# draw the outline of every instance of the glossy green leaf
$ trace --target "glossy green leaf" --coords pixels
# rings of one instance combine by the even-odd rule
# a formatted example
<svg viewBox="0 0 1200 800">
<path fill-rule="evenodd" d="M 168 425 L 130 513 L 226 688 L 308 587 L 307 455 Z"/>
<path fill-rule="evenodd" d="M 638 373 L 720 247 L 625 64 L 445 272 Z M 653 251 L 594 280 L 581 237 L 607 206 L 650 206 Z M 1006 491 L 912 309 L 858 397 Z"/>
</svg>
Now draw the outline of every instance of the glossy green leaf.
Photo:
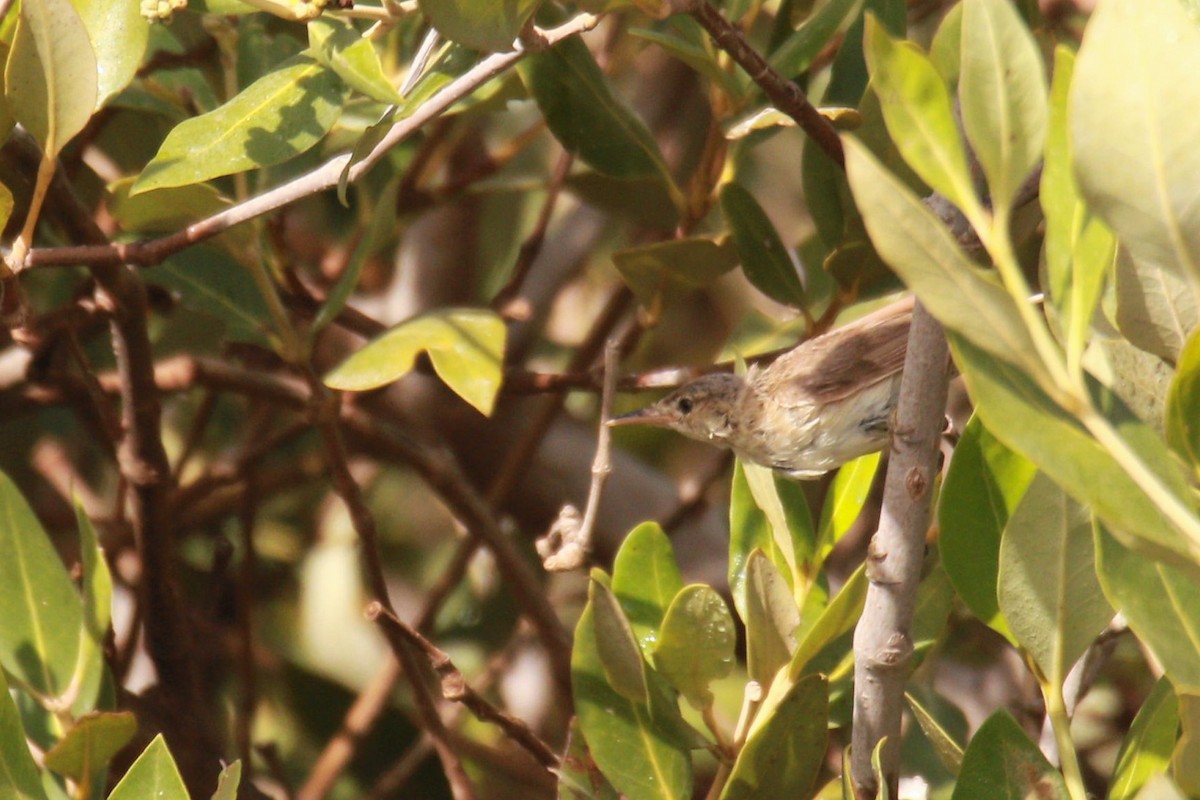
<svg viewBox="0 0 1200 800">
<path fill-rule="evenodd" d="M 485 51 L 506 51 L 511 50 L 523 27 L 540 4 L 542 0 L 419 0 L 419 7 L 442 36 L 469 48 Z"/>
<path fill-rule="evenodd" d="M 101 689 L 108 678 L 104 650 L 112 614 L 113 581 L 94 527 L 80 506 L 76 503 L 75 510 L 80 539 L 80 557 L 83 573 L 82 580 L 83 620 L 76 681 L 78 688 L 72 711 L 78 717 L 95 710 Z"/>
<path fill-rule="evenodd" d="M 769 61 L 772 68 L 785 76 L 796 76 L 808 70 L 817 56 L 835 36 L 844 33 L 861 14 L 865 0 L 831 0 L 813 13 L 770 54 Z"/>
<path fill-rule="evenodd" d="M 32 758 L 20 715 L 11 695 L 4 672 L 0 669 L 0 794 L 15 800 L 45 800 L 46 796 L 40 781 L 38 769 Z"/>
<path fill-rule="evenodd" d="M 622 178 L 654 178 L 669 189 L 677 207 L 682 207 L 682 197 L 676 188 L 653 136 L 638 117 L 616 96 L 584 43 L 579 38 L 570 38 L 546 51 L 532 55 L 518 64 L 518 70 L 541 110 L 548 126 L 565 149 L 577 155 L 584 163 L 605 174 Z"/>
<path fill-rule="evenodd" d="M 1170 681 L 1164 677 L 1159 680 L 1140 708 L 1121 745 L 1112 774 L 1107 800 L 1133 800 L 1154 775 L 1167 772 L 1176 742 L 1179 723 L 1179 705 Z"/>
<path fill-rule="evenodd" d="M 960 367 L 983 423 L 1003 444 L 1027 457 L 1071 494 L 1117 528 L 1127 543 L 1135 542 L 1141 550 L 1183 565 L 1197 566 L 1189 543 L 1127 474 L 1123 467 L 1071 416 L 1054 404 L 1023 372 L 995 358 L 960 337 L 948 332 L 955 363 Z M 1103 408 L 1120 435 L 1181 502 L 1191 505 L 1184 479 L 1158 435 L 1130 413 L 1120 401 L 1103 388 L 1093 387 L 1098 408 Z"/>
<path fill-rule="evenodd" d="M 1138 347 L 1169 361 L 1175 362 L 1189 335 L 1200 323 L 1200 309 L 1197 305 L 1197 299 L 1183 276 L 1169 270 L 1141 263 L 1135 263 L 1128 251 L 1123 248 L 1118 250 L 1116 261 L 1116 321 L 1119 329 L 1129 341 Z"/>
<path fill-rule="evenodd" d="M 872 453 L 853 460 L 839 469 L 826 495 L 817 536 L 817 555 L 822 560 L 860 516 L 875 479 L 881 457 L 881 453 Z"/>
<path fill-rule="evenodd" d="M 84 23 L 70 0 L 41 0 L 21 4 L 20 20 L 8 59 L 5 77 L 7 96 L 13 115 L 39 143 L 50 159 L 56 157 L 64 145 L 85 126 L 97 105 L 97 68 L 96 57 Z"/>
<path fill-rule="evenodd" d="M 350 88 L 380 102 L 387 103 L 399 103 L 404 100 L 384 74 L 378 53 L 373 44 L 348 22 L 329 15 L 324 15 L 308 23 L 309 42 L 312 56 L 337 74 Z"/>
<path fill-rule="evenodd" d="M 1026 800 L 1032 796 L 1041 800 L 1070 800 L 1061 773 L 1048 763 L 1045 757 L 1006 710 L 999 710 L 987 719 L 969 742 L 952 796 L 953 800 L 978 800 L 983 797 L 992 800 Z"/>
<path fill-rule="evenodd" d="M 739 460 L 735 464 L 732 483 L 730 506 L 730 543 L 728 576 L 735 607 L 743 621 L 747 617 L 746 591 L 747 565 L 752 552 L 759 549 L 764 553 L 791 587 L 794 552 L 791 548 L 784 550 L 785 543 L 776 538 L 773 527 L 755 499 L 747 478 L 747 465 Z"/>
<path fill-rule="evenodd" d="M 1090 20 L 1078 58 L 1071 98 L 1071 123 L 1077 179 L 1089 206 L 1110 226 L 1139 268 L 1159 269 L 1179 275 L 1200 298 L 1200 151 L 1194 145 L 1200 135 L 1200 117 L 1182 112 L 1200 104 L 1200 86 L 1193 77 L 1200 72 L 1200 28 L 1178 0 L 1111 0 L 1100 5 Z M 1123 111 L 1114 117 L 1105 111 L 1114 107 Z"/>
<path fill-rule="evenodd" d="M 106 770 L 108 762 L 131 741 L 137 730 L 137 722 L 131 711 L 117 712 L 96 712 L 81 718 L 45 756 L 45 765 L 57 773 L 77 781 L 88 782 L 96 775 Z"/>
<path fill-rule="evenodd" d="M 96 109 L 125 88 L 133 79 L 144 55 L 149 37 L 150 22 L 141 14 L 137 3 L 106 0 L 71 0 L 85 27 L 96 60 L 97 84 Z"/>
<path fill-rule="evenodd" d="M 0 472 L 0 551 L 6 555 L 0 559 L 0 620 L 0 666 L 38 694 L 50 698 L 57 697 L 67 690 L 75 671 L 83 622 L 82 604 L 62 562 L 39 522 L 11 479 Z"/>
<path fill-rule="evenodd" d="M 612 590 L 631 625 L 643 653 L 649 655 L 659 640 L 659 630 L 669 607 L 683 586 L 672 545 L 657 522 L 647 522 L 639 525 L 627 535 L 614 560 L 613 569 Z"/>
<path fill-rule="evenodd" d="M 558 797 L 562 800 L 619 800 L 620 796 L 595 765 L 582 732 L 578 715 L 570 721 L 565 752 L 561 765 L 557 772 L 558 778 Z"/>
<path fill-rule="evenodd" d="M 945 327 L 970 339 L 973 344 L 1038 376 L 1044 370 L 1014 301 L 992 273 L 981 270 L 966 257 L 951 234 L 909 189 L 882 167 L 859 141 L 843 136 L 850 183 L 871 239 L 880 255 L 895 270 L 929 310 Z"/>
<path fill-rule="evenodd" d="M 1177 690 L 1195 693 L 1200 691 L 1200 637 L 1196 632 L 1196 620 L 1200 619 L 1200 583 L 1192 575 L 1133 551 L 1120 542 L 1104 527 L 1098 525 L 1096 536 L 1097 569 L 1101 584 L 1109 600 L 1124 616 L 1141 641 L 1153 651 Z"/>
<path fill-rule="evenodd" d="M 219 774 L 217 788 L 213 794 L 211 800 L 236 800 L 242 772 L 242 765 L 240 760 L 236 760 L 231 764 L 225 766 Z"/>
<path fill-rule="evenodd" d="M 746 277 L 755 287 L 777 302 L 797 308 L 806 306 L 806 295 L 797 266 L 767 215 L 751 193 L 736 183 L 728 183 L 723 187 L 720 197 L 721 207 L 731 232 Z"/>
<path fill-rule="evenodd" d="M 348 358 L 325 377 L 326 384 L 335 389 L 362 391 L 379 387 L 396 380 L 411 370 L 419 353 L 427 352 L 437 373 L 453 391 L 486 416 L 491 413 L 502 378 L 502 360 L 506 335 L 505 323 L 495 314 L 488 311 L 466 308 L 437 310 L 402 322 L 373 340 Z"/>
<path fill-rule="evenodd" d="M 779 668 L 788 662 L 796 646 L 795 631 L 800 621 L 800 612 L 786 582 L 773 563 L 759 550 L 754 550 L 747 563 L 746 587 L 746 610 L 744 621 L 746 628 L 747 670 L 750 678 L 765 687 L 769 686 Z"/>
<path fill-rule="evenodd" d="M 1019 188 L 1041 157 L 1047 124 L 1047 102 L 1044 65 L 1037 44 L 1010 0 L 965 0 L 963 10 L 959 98 L 964 130 L 987 179 L 993 209 L 1008 209 Z"/>
<path fill-rule="evenodd" d="M 815 622 L 801 636 L 793 654 L 788 673 L 789 680 L 798 681 L 815 657 L 853 629 L 861 615 L 864 607 L 868 585 L 864 567 L 860 566 L 844 584 Z"/>
<path fill-rule="evenodd" d="M 1000 611 L 997 596 L 1001 535 L 1008 520 L 1036 472 L 1033 464 L 997 440 L 984 426 L 978 416 L 972 416 L 955 448 L 943 485 L 938 505 L 939 547 L 943 566 L 960 597 L 977 617 L 999 633 L 1015 643 L 1008 625 Z"/>
<path fill-rule="evenodd" d="M 173 758 L 162 735 L 158 734 L 144 750 L 110 794 L 108 800 L 142 800 L 153 797 L 157 800 L 189 800 L 189 796 Z"/>
<path fill-rule="evenodd" d="M 747 483 L 755 502 L 769 521 L 774 537 L 792 572 L 788 584 L 792 586 L 799 600 L 806 591 L 813 573 L 812 564 L 816 548 L 812 519 L 802 487 L 799 482 L 786 478 L 765 467 L 744 462 L 743 467 Z"/>
<path fill-rule="evenodd" d="M 661 634 L 653 652 L 654 663 L 659 672 L 697 709 L 710 708 L 714 699 L 709 684 L 728 675 L 734 666 L 736 631 L 729 610 L 721 596 L 709 586 L 694 583 L 680 591 L 673 600 L 662 623 Z"/>
<path fill-rule="evenodd" d="M 178 294 L 183 304 L 192 309 L 211 315 L 225 324 L 227 336 L 231 339 L 261 343 L 267 342 L 267 331 L 263 328 L 271 320 L 265 302 L 253 278 L 245 267 L 223 252 L 212 247 L 202 246 L 182 251 L 163 263 L 142 272 L 147 281 L 160 285 Z"/>
<path fill-rule="evenodd" d="M 335 73 L 308 55 L 301 55 L 283 62 L 278 68 L 259 79 L 216 110 L 185 121 L 173 129 L 131 190 L 131 196 L 154 189 L 199 183 L 218 177 L 281 163 L 308 150 L 321 140 L 340 116 L 346 92 L 345 84 Z"/>
<path fill-rule="evenodd" d="M 729 240 L 718 242 L 705 238 L 676 239 L 628 248 L 612 254 L 613 263 L 643 305 L 650 307 L 669 286 L 700 287 L 706 286 L 739 264 L 737 252 Z"/>
<path fill-rule="evenodd" d="M 609 685 L 618 693 L 631 701 L 644 704 L 650 702 L 646 676 L 646 666 L 632 628 L 612 590 L 600 582 L 592 581 L 589 585 L 589 602 L 593 611 L 597 652 Z"/>
<path fill-rule="evenodd" d="M 692 781 L 691 756 L 687 745 L 655 723 L 647 706 L 630 700 L 615 691 L 608 682 L 598 649 L 593 606 L 589 603 L 577 623 L 571 662 L 572 686 L 576 715 L 593 759 L 604 775 L 620 793 L 632 800 L 676 800 L 690 796 Z"/>
<path fill-rule="evenodd" d="M 1072 666 L 1114 616 L 1096 577 L 1091 512 L 1073 500 L 1044 473 L 1036 473 L 1008 522 L 1001 542 L 998 587 L 999 604 L 1017 640 L 1028 651 L 1049 681 L 1061 686 Z"/>
<path fill-rule="evenodd" d="M 905 698 L 913 715 L 925 736 L 930 742 L 935 753 L 942 764 L 951 774 L 957 775 L 961 768 L 963 756 L 963 748 L 958 739 L 939 718 L 935 710 L 911 691 L 906 691 Z"/>
<path fill-rule="evenodd" d="M 827 745 L 828 691 L 824 676 L 810 675 L 794 684 L 783 699 L 766 719 L 757 719 L 735 762 L 720 800 L 748 800 L 752 798 L 806 797 L 823 764 Z"/>
<path fill-rule="evenodd" d="M 930 60 L 912 43 L 892 39 L 873 17 L 867 19 L 864 47 L 872 86 L 880 102 L 889 134 L 906 161 L 929 187 L 943 195 L 972 218 L 980 205 L 971 182 L 968 163 L 955 120 L 952 99 L 948 88 Z"/>
<path fill-rule="evenodd" d="M 1196 469 L 1200 469 L 1200 420 L 1196 411 L 1200 408 L 1200 328 L 1192 333 L 1180 355 L 1175 376 L 1171 384 L 1167 399 L 1165 418 L 1166 435 L 1168 443 Z"/>
</svg>

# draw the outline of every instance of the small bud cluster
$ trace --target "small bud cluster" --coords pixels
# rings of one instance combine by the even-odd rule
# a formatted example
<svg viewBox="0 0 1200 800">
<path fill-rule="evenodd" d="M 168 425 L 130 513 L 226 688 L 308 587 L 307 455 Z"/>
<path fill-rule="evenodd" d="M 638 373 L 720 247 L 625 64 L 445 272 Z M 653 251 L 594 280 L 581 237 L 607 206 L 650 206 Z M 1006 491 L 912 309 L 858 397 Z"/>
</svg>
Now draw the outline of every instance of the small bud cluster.
<svg viewBox="0 0 1200 800">
<path fill-rule="evenodd" d="M 142 0 L 140 8 L 141 14 L 152 22 L 170 22 L 175 12 L 187 8 L 188 0 Z"/>
</svg>

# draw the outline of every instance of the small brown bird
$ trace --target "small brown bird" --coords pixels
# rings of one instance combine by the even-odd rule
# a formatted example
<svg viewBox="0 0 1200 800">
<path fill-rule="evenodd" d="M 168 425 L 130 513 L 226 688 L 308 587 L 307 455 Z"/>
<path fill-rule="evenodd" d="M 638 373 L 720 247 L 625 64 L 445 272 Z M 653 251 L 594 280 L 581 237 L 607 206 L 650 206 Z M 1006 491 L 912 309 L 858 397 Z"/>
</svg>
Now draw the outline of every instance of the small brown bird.
<svg viewBox="0 0 1200 800">
<path fill-rule="evenodd" d="M 795 478 L 814 478 L 861 455 L 883 449 L 888 443 L 891 416 L 896 404 L 912 312 L 911 298 L 886 307 L 838 329 L 806 341 L 762 369 L 753 365 L 744 376 L 722 373 L 707 375 L 687 384 L 649 407 L 609 420 L 608 425 L 653 425 L 672 429 L 691 438 L 732 449 L 739 458 L 772 468 Z"/>
</svg>

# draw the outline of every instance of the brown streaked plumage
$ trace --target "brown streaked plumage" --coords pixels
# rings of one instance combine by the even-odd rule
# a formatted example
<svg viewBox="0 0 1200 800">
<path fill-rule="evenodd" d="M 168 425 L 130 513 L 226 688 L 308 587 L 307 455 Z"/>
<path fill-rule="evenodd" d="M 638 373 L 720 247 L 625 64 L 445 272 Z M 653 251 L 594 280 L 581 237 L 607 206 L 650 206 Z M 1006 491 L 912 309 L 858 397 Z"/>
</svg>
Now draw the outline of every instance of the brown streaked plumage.
<svg viewBox="0 0 1200 800">
<path fill-rule="evenodd" d="M 744 377 L 723 373 L 707 375 L 684 386 L 650 406 L 609 421 L 610 425 L 646 424 L 669 428 L 692 438 L 732 449 L 739 457 L 798 478 L 814 478 L 856 457 L 882 449 L 888 442 L 890 418 L 896 404 L 913 304 L 910 298 L 891 305 L 861 319 L 803 343 L 765 367 L 751 367 Z"/>
</svg>

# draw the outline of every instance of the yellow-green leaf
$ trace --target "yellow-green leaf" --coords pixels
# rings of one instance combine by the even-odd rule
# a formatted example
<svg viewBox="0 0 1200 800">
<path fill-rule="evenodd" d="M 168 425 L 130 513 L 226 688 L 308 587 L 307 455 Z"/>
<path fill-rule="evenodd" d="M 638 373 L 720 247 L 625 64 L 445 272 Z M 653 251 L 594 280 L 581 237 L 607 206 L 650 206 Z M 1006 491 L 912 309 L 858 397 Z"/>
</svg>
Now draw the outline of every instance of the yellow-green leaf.
<svg viewBox="0 0 1200 800">
<path fill-rule="evenodd" d="M 327 375 L 324 382 L 331 388 L 354 391 L 363 391 L 379 387 L 396 380 L 412 369 L 416 358 L 421 352 L 427 352 L 436 372 L 454 392 L 486 416 L 491 413 L 502 379 L 502 364 L 506 332 L 503 321 L 494 313 L 476 309 L 445 309 L 425 314 L 398 324 L 370 342 Z"/>
</svg>

